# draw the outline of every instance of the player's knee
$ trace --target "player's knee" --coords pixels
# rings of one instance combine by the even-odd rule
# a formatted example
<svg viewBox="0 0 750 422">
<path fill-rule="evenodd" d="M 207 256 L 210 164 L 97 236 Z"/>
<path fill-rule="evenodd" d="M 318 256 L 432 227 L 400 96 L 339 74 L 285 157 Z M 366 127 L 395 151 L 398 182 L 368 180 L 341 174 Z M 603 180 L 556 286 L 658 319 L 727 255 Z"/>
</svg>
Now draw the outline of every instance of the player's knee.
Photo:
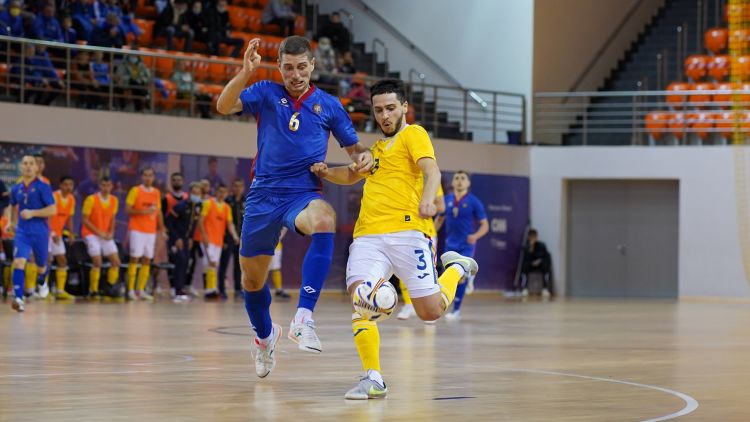
<svg viewBox="0 0 750 422">
<path fill-rule="evenodd" d="M 437 304 L 431 304 L 433 305 L 423 307 L 415 308 L 416 313 L 419 318 L 424 321 L 434 321 L 438 319 L 442 316 L 443 312 L 442 307 Z"/>
<path fill-rule="evenodd" d="M 314 220 L 313 225 L 313 229 L 315 233 L 320 233 L 335 232 L 335 216 L 327 213 L 317 216 Z"/>
<path fill-rule="evenodd" d="M 110 258 L 110 264 L 114 267 L 119 267 L 121 264 L 120 258 L 115 255 Z M 101 267 L 101 260 L 100 258 L 99 264 Z"/>
<path fill-rule="evenodd" d="M 248 275 L 242 274 L 242 286 L 244 290 L 249 291 L 257 291 L 262 289 L 265 281 L 262 281 Z"/>
</svg>

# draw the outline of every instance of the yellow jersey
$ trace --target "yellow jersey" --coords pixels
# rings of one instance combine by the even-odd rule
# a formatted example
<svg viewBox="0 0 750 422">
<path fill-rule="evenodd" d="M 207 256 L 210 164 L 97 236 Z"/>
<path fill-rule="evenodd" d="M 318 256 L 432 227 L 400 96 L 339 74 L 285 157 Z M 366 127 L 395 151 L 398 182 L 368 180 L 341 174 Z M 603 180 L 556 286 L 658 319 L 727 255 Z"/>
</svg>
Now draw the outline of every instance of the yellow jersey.
<svg viewBox="0 0 750 422">
<path fill-rule="evenodd" d="M 411 230 L 419 231 L 429 236 L 435 229 L 431 218 L 420 218 L 419 207 L 423 191 L 424 177 L 417 163 L 422 158 L 436 159 L 430 138 L 425 129 L 417 125 L 409 125 L 392 137 L 378 140 L 371 149 L 374 161 L 374 167 L 366 177 L 364 186 L 360 212 L 354 231 L 354 237 L 392 233 Z"/>
</svg>

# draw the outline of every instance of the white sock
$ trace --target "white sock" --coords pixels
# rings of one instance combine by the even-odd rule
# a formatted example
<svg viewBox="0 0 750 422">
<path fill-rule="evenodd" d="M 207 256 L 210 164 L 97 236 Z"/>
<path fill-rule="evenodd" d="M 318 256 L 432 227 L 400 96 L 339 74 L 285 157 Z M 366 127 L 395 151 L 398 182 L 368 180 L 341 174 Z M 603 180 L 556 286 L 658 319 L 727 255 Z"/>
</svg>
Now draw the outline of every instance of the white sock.
<svg viewBox="0 0 750 422">
<path fill-rule="evenodd" d="M 370 380 L 377 382 L 380 386 L 384 387 L 385 386 L 384 381 L 381 374 L 378 371 L 370 369 L 372 370 L 368 370 L 367 375 Z"/>
<path fill-rule="evenodd" d="M 312 321 L 312 311 L 306 308 L 298 308 L 295 316 L 294 321 L 297 323 L 302 323 L 306 321 Z"/>
</svg>

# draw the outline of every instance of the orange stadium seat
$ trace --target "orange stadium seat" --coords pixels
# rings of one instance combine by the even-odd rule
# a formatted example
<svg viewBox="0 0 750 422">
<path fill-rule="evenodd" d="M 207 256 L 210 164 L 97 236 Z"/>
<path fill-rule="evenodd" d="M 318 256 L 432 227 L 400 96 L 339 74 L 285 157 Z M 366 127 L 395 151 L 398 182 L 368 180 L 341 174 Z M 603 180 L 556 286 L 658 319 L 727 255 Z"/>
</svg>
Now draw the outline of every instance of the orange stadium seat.
<svg viewBox="0 0 750 422">
<path fill-rule="evenodd" d="M 742 28 L 729 31 L 728 45 L 730 50 L 744 50 L 748 48 L 750 37 L 750 30 Z"/>
<path fill-rule="evenodd" d="M 141 19 L 135 19 L 135 24 L 139 27 L 142 32 L 138 39 L 138 45 L 149 46 L 153 43 L 153 33 L 154 21 Z"/>
<path fill-rule="evenodd" d="M 150 69 L 148 70 L 152 70 L 154 62 L 154 57 L 150 56 L 141 56 L 143 63 Z M 139 47 L 138 50 L 144 52 L 155 52 L 156 50 L 149 48 L 143 47 Z"/>
<path fill-rule="evenodd" d="M 685 59 L 684 64 L 684 71 L 686 75 L 694 81 L 699 81 L 703 79 L 706 75 L 706 70 L 709 57 L 704 55 L 691 55 Z"/>
<path fill-rule="evenodd" d="M 736 75 L 743 81 L 750 79 L 750 56 L 739 56 L 737 57 L 732 57 L 731 61 L 732 67 L 732 75 Z"/>
<path fill-rule="evenodd" d="M 157 90 L 154 101 L 157 106 L 162 108 L 165 111 L 170 111 L 174 108 L 176 100 L 176 87 L 175 83 L 168 79 L 161 79 L 161 82 L 169 95 L 165 98 L 160 90 Z"/>
<path fill-rule="evenodd" d="M 234 6 L 230 5 L 227 9 L 229 16 L 230 25 L 234 30 L 243 31 L 247 30 L 249 28 L 248 23 L 248 16 L 245 11 L 246 9 L 238 6 Z"/>
<path fill-rule="evenodd" d="M 729 75 L 730 69 L 730 60 L 729 56 L 725 55 L 719 55 L 710 58 L 707 65 L 708 74 L 718 82 L 722 81 Z"/>
<path fill-rule="evenodd" d="M 723 112 L 715 113 L 714 116 L 715 126 L 718 132 L 724 135 L 730 134 L 733 130 L 734 124 L 735 113 L 731 111 L 725 111 Z"/>
<path fill-rule="evenodd" d="M 201 60 L 195 60 L 190 62 L 190 67 L 193 73 L 194 79 L 197 82 L 201 82 L 205 81 L 209 79 L 209 63 Z M 197 59 L 205 58 L 205 56 L 201 54 L 196 53 L 187 54 L 191 57 Z"/>
<path fill-rule="evenodd" d="M 660 140 L 663 136 L 672 118 L 672 113 L 657 111 L 655 112 L 651 112 L 646 115 L 645 124 L 646 131 L 652 136 L 654 140 Z"/>
<path fill-rule="evenodd" d="M 272 36 L 265 36 L 262 43 L 265 53 L 262 58 L 267 61 L 271 61 L 276 62 L 278 58 L 278 50 L 280 45 L 284 38 L 280 37 Z"/>
<path fill-rule="evenodd" d="M 666 100 L 671 106 L 678 109 L 682 108 L 687 100 L 686 95 L 682 94 L 673 94 L 671 95 L 667 95 Z M 691 89 L 690 84 L 686 83 L 678 82 L 673 82 L 665 89 L 668 91 L 688 91 Z"/>
<path fill-rule="evenodd" d="M 714 116 L 712 113 L 704 112 L 689 114 L 688 120 L 691 130 L 695 133 L 703 140 L 708 139 L 711 130 L 714 126 Z"/>
<path fill-rule="evenodd" d="M 714 89 L 718 91 L 724 91 L 726 92 L 718 93 L 714 94 L 712 100 L 718 103 L 727 103 L 732 101 L 732 96 L 731 91 L 734 85 L 728 82 L 724 82 L 715 84 Z M 730 105 L 722 104 L 717 105 L 725 108 Z"/>
<path fill-rule="evenodd" d="M 262 19 L 262 10 L 246 9 L 245 12 L 247 16 L 247 23 L 249 31 L 255 33 L 259 33 L 263 30 Z"/>
<path fill-rule="evenodd" d="M 689 102 L 694 103 L 708 103 L 712 101 L 712 95 L 701 91 L 710 91 L 715 89 L 715 84 L 711 82 L 701 82 L 693 85 L 692 88 L 693 93 L 689 97 Z M 710 104 L 693 104 L 691 106 L 700 108 L 710 106 Z"/>
<path fill-rule="evenodd" d="M 673 113 L 668 125 L 669 130 L 673 135 L 681 140 L 687 131 L 688 127 L 685 114 L 680 112 L 678 113 Z"/>
<path fill-rule="evenodd" d="M 138 0 L 136 8 L 136 15 L 152 19 L 155 19 L 158 15 L 157 8 L 152 5 L 146 5 L 146 0 Z"/>
<path fill-rule="evenodd" d="M 707 30 L 704 34 L 704 43 L 707 49 L 714 54 L 718 54 L 723 51 L 727 48 L 728 34 L 728 30 L 725 28 L 712 28 Z"/>
<path fill-rule="evenodd" d="M 174 70 L 175 59 L 167 57 L 157 57 L 156 60 L 156 73 L 158 77 L 167 79 L 171 77 Z M 158 49 L 154 52 L 163 54 L 168 53 L 174 53 L 174 52 L 163 50 Z"/>
<path fill-rule="evenodd" d="M 734 105 L 736 105 L 745 109 L 750 109 L 750 83 L 746 82 L 734 84 L 734 89 L 742 91 L 742 92 L 735 95 L 730 98 L 730 101 L 735 101 Z"/>
<path fill-rule="evenodd" d="M 750 8 L 748 8 L 746 4 L 740 4 L 732 5 L 726 4 L 724 11 L 724 17 L 726 22 L 729 22 L 730 15 L 735 14 L 739 16 L 743 20 L 750 20 Z"/>
</svg>

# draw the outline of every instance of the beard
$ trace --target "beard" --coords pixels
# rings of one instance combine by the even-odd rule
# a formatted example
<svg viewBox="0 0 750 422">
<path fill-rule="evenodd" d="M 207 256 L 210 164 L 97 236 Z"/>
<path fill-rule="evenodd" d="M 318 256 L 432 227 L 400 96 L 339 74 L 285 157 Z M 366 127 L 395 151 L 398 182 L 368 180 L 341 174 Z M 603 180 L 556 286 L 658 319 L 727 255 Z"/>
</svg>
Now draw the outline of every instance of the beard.
<svg viewBox="0 0 750 422">
<path fill-rule="evenodd" d="M 389 133 L 384 130 L 382 126 L 379 125 L 382 133 L 387 137 L 391 137 L 398 133 L 402 125 L 404 117 L 403 113 L 396 122 L 394 126 L 392 132 Z"/>
</svg>

